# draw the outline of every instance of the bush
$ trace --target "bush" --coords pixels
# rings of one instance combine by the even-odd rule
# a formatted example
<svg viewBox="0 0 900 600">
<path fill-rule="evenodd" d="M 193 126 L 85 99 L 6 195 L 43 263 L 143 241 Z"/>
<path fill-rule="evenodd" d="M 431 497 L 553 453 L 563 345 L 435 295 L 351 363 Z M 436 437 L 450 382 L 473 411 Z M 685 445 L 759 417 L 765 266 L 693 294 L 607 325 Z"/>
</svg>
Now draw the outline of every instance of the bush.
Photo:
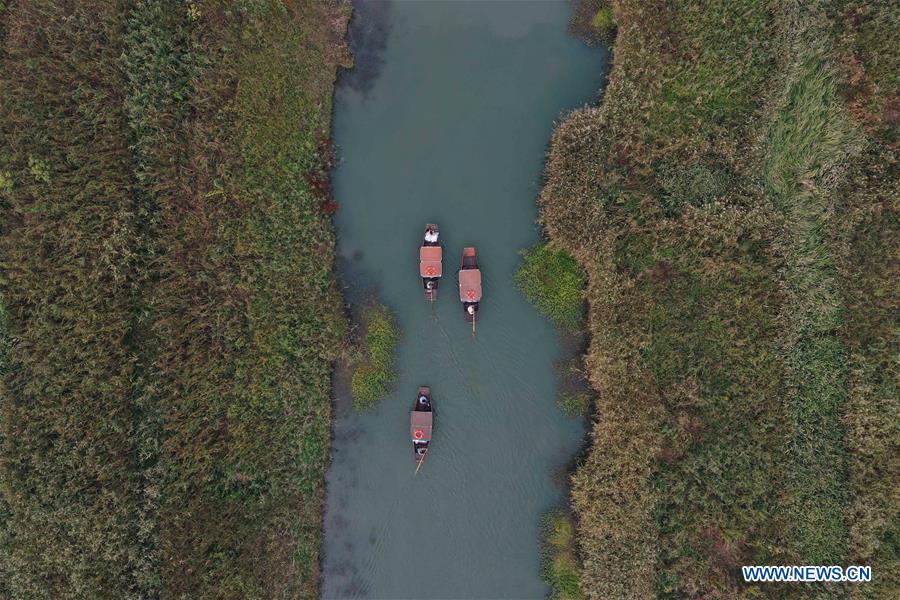
<svg viewBox="0 0 900 600">
<path fill-rule="evenodd" d="M 575 330 L 581 326 L 583 315 L 583 273 L 574 258 L 566 252 L 552 249 L 548 243 L 541 243 L 530 249 L 522 251 L 523 261 L 515 276 L 516 283 L 522 292 L 541 312 L 566 329 Z"/>
<path fill-rule="evenodd" d="M 387 393 L 394 374 L 394 360 L 396 344 L 399 340 L 399 333 L 395 320 L 387 308 L 382 305 L 377 305 L 364 310 L 362 314 L 362 325 L 365 333 L 362 346 L 358 351 L 351 382 L 351 389 L 354 405 L 357 410 L 364 410 L 372 407 Z"/>
</svg>

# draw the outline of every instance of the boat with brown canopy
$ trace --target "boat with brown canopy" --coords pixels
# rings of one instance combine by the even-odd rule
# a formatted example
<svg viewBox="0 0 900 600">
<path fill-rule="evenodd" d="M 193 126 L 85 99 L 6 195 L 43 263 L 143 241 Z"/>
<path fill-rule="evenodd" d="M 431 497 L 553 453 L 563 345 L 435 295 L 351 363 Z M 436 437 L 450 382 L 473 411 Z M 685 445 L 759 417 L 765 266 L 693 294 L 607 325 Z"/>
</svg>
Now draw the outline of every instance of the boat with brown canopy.
<svg viewBox="0 0 900 600">
<path fill-rule="evenodd" d="M 463 249 L 459 278 L 459 296 L 463 306 L 466 322 L 472 323 L 474 332 L 482 295 L 481 274 L 478 264 L 476 251 L 475 247 L 467 247 Z"/>
<path fill-rule="evenodd" d="M 422 278 L 425 296 L 426 300 L 434 301 L 437 297 L 439 281 L 442 275 L 442 250 L 439 240 L 439 232 L 437 224 L 428 224 L 425 230 L 424 237 L 420 251 L 420 274 Z"/>
<path fill-rule="evenodd" d="M 432 435 L 433 416 L 432 405 L 432 396 L 430 388 L 426 386 L 421 386 L 418 391 L 413 409 L 410 415 L 410 434 L 414 449 L 414 458 L 417 465 L 416 473 L 421 466 L 427 454 Z"/>
</svg>

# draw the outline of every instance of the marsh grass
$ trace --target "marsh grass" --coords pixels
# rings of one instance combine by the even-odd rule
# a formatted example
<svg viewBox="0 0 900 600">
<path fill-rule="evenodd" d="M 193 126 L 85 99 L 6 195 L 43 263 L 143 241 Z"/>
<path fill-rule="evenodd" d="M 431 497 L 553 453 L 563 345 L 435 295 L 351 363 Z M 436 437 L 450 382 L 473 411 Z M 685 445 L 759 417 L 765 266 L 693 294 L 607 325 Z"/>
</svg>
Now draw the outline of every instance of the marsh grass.
<svg viewBox="0 0 900 600">
<path fill-rule="evenodd" d="M 591 25 L 601 39 L 611 41 L 614 35 L 616 26 L 612 9 L 610 6 L 601 6 L 591 19 Z"/>
<path fill-rule="evenodd" d="M 379 400 L 387 394 L 395 375 L 394 366 L 396 346 L 399 340 L 399 332 L 395 318 L 385 306 L 378 304 L 362 310 L 361 325 L 363 333 L 356 355 L 351 361 L 353 372 L 351 380 L 351 390 L 354 408 L 358 410 L 366 410 L 376 405 Z"/>
<path fill-rule="evenodd" d="M 577 417 L 589 417 L 592 398 L 588 392 L 562 392 L 557 399 L 557 404 L 562 412 L 568 416 Z"/>
<path fill-rule="evenodd" d="M 584 276 L 580 267 L 573 257 L 564 251 L 555 249 L 545 242 L 522 252 L 522 263 L 516 273 L 515 278 L 516 284 L 529 301 L 533 303 L 539 310 L 558 325 L 569 330 L 576 330 L 583 324 L 583 298 Z"/>
<path fill-rule="evenodd" d="M 330 438 L 330 368 L 346 332 L 332 270 L 334 234 L 312 181 L 330 161 L 328 133 L 335 64 L 346 59 L 340 40 L 348 6 L 334 3 L 142 0 L 126 3 L 32 1 L 4 3 L 0 15 L 0 137 L 3 290 L 10 366 L 3 371 L 2 462 L 3 560 L 9 597 L 311 597 L 316 594 L 324 477 Z"/>
<path fill-rule="evenodd" d="M 580 589 L 580 566 L 576 555 L 574 534 L 575 530 L 571 515 L 561 510 L 552 512 L 544 517 L 542 529 L 543 546 L 542 567 L 542 577 L 550 587 L 550 593 L 548 597 L 553 600 L 579 600 L 584 597 Z"/>
<path fill-rule="evenodd" d="M 769 135 L 765 161 L 766 180 L 776 204 L 786 217 L 786 228 L 781 243 L 786 262 L 782 278 L 786 299 L 784 312 L 787 325 L 782 342 L 787 378 L 784 393 L 792 416 L 790 483 L 792 490 L 787 508 L 792 525 L 787 541 L 797 559 L 817 564 L 841 564 L 847 561 L 849 538 L 845 517 L 848 494 L 848 467 L 843 417 L 848 390 L 848 360 L 840 332 L 844 314 L 836 267 L 840 251 L 831 238 L 831 223 L 842 211 L 836 192 L 851 163 L 861 151 L 861 136 L 854 131 L 844 109 L 837 101 L 835 75 L 823 57 L 814 17 L 797 15 L 811 28 L 799 38 L 794 67 L 788 72 L 785 99 L 778 109 Z M 820 592 L 843 595 L 845 591 L 832 588 Z"/>
<path fill-rule="evenodd" d="M 882 146 L 896 135 L 896 115 L 884 108 L 899 91 L 883 67 L 898 58 L 882 39 L 896 35 L 896 11 L 881 2 L 812 4 L 620 1 L 612 4 L 617 26 L 613 67 L 602 105 L 573 112 L 554 133 L 541 200 L 542 220 L 553 246 L 571 254 L 586 271 L 591 344 L 585 361 L 596 396 L 591 450 L 572 478 L 578 545 L 584 563 L 581 588 L 588 597 L 752 597 L 779 592 L 746 585 L 737 577 L 740 564 L 871 559 L 886 572 L 895 571 L 898 501 L 884 492 L 897 480 L 898 460 L 889 458 L 892 415 L 897 415 L 896 369 L 886 361 L 892 342 L 886 310 L 897 274 L 884 257 L 896 253 L 897 239 L 886 242 L 896 227 L 896 150 Z M 865 598 L 887 593 L 897 578 L 890 577 L 857 594 Z M 796 595 L 846 594 L 845 588 L 792 590 Z M 597 11 L 597 2 L 584 2 L 579 13 Z"/>
</svg>

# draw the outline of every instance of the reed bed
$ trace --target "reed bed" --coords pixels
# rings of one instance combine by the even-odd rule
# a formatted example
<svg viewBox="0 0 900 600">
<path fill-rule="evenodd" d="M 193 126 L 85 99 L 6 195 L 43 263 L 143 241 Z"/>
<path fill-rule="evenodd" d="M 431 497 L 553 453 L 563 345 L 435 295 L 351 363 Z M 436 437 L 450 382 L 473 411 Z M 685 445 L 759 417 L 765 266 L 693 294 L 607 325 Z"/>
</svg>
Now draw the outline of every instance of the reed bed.
<svg viewBox="0 0 900 600">
<path fill-rule="evenodd" d="M 897 9 L 884 2 L 792 3 L 764 2 L 712 2 L 583 2 L 575 26 L 581 30 L 594 14 L 607 33 L 606 8 L 612 9 L 616 34 L 611 75 L 601 105 L 577 110 L 560 124 L 551 144 L 540 202 L 542 222 L 553 246 L 574 256 L 587 275 L 589 351 L 585 359 L 596 397 L 589 453 L 571 479 L 582 592 L 589 598 L 774 597 L 887 597 L 897 591 L 897 495 L 887 491 L 898 482 L 896 364 L 896 270 L 897 184 L 897 51 L 883 41 L 897 35 Z M 822 564 L 871 564 L 883 577 L 869 585 L 792 588 L 746 585 L 739 570 L 745 564 Z"/>
<path fill-rule="evenodd" d="M 118 3 L 7 2 L 0 9 L 0 77 L 4 91 L 0 100 L 0 195 L 2 202 L 3 399 L 0 522 L 0 591 L 14 598 L 187 597 L 204 598 L 310 597 L 317 589 L 324 474 L 329 444 L 331 363 L 347 332 L 332 271 L 334 236 L 329 214 L 335 210 L 327 182 L 331 96 L 336 64 L 349 62 L 342 40 L 349 8 L 345 3 L 140 0 Z"/>
</svg>

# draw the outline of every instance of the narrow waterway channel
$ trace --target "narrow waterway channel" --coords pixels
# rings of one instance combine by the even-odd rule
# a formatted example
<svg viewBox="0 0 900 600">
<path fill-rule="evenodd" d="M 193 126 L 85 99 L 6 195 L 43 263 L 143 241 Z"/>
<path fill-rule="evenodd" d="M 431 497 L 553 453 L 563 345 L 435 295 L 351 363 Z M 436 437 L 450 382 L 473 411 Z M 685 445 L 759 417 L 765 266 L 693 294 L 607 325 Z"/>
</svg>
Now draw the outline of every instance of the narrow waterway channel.
<svg viewBox="0 0 900 600">
<path fill-rule="evenodd" d="M 373 410 L 359 415 L 349 410 L 344 390 L 338 388 L 332 462 L 328 475 L 322 590 L 324 598 L 541 598 L 547 591 L 539 575 L 539 527 L 542 514 L 560 503 L 564 492 L 563 471 L 583 440 L 584 423 L 561 415 L 555 403 L 560 345 L 553 327 L 526 302 L 512 284 L 519 251 L 537 241 L 536 204 L 545 153 L 555 120 L 565 111 L 595 100 L 606 69 L 606 54 L 571 37 L 566 28 L 572 9 L 566 2 L 497 2 L 365 2 L 351 27 L 358 69 L 341 76 L 335 102 L 334 135 L 340 163 L 334 174 L 340 274 L 355 302 L 372 290 L 397 314 L 402 333 L 394 390 Z M 476 245 L 484 278 L 484 296 L 476 338 L 465 323 L 456 290 L 456 274 L 463 245 Z M 418 385 L 431 385 L 435 401 L 435 434 L 426 463 L 415 478 L 407 417 Z M 439 300 L 433 307 L 424 301 L 418 271 L 418 246 L 426 222 L 440 224 L 445 260 Z"/>
</svg>

